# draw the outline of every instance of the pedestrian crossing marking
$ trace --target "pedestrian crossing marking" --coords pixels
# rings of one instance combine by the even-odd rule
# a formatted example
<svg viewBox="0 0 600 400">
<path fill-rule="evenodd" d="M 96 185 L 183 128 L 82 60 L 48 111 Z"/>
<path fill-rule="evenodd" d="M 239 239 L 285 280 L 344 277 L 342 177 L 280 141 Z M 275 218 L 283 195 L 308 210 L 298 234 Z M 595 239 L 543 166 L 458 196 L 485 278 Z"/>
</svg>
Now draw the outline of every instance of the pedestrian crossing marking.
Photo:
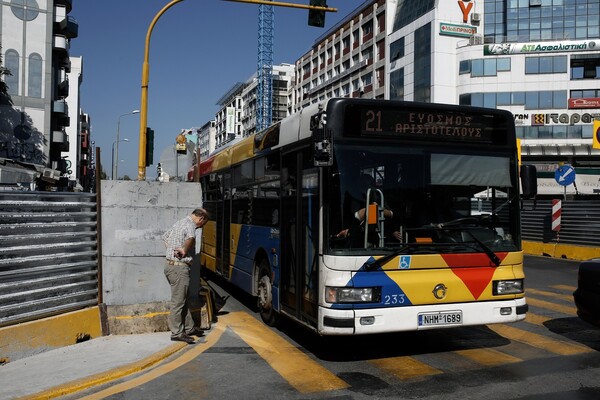
<svg viewBox="0 0 600 400">
<path fill-rule="evenodd" d="M 558 312 L 569 315 L 576 315 L 576 308 L 572 306 L 568 306 L 555 303 L 543 300 L 535 299 L 536 298 L 527 297 L 527 303 L 531 306 L 533 306 L 553 311 Z"/>
<path fill-rule="evenodd" d="M 576 290 L 576 288 L 575 286 L 565 285 L 551 285 L 550 287 L 555 289 L 562 290 L 569 292 L 571 292 L 571 293 Z"/>
<path fill-rule="evenodd" d="M 554 298 L 571 302 L 573 301 L 573 297 L 572 294 L 566 295 L 568 294 L 562 294 L 553 292 L 534 289 L 527 289 L 526 293 L 527 295 L 532 294 L 539 295 L 547 297 Z"/>
<path fill-rule="evenodd" d="M 368 361 L 373 365 L 402 380 L 406 380 L 419 377 L 424 377 L 433 375 L 442 374 L 443 372 L 409 356 L 403 356 L 401 357 L 394 357 L 372 360 Z"/>
<path fill-rule="evenodd" d="M 249 345 L 278 373 L 300 393 L 309 393 L 342 389 L 351 386 L 309 357 L 290 342 L 278 335 L 257 319 L 244 312 L 233 312 L 219 317 L 219 323 L 223 323 L 233 330 L 241 339 Z"/>
<path fill-rule="evenodd" d="M 546 322 L 552 319 L 551 317 L 543 316 L 529 312 L 528 311 L 526 315 L 525 322 L 526 322 L 538 325 L 542 325 Z"/>
<path fill-rule="evenodd" d="M 488 325 L 488 328 L 500 335 L 508 339 L 518 341 L 556 354 L 565 355 L 572 355 L 590 352 L 590 348 L 579 344 L 566 342 L 561 340 L 548 338 L 542 335 L 505 325 L 499 324 L 501 325 Z"/>
<path fill-rule="evenodd" d="M 493 349 L 479 348 L 477 349 L 473 349 L 459 350 L 454 352 L 477 363 L 481 365 L 489 367 L 524 361 L 521 359 Z"/>
</svg>

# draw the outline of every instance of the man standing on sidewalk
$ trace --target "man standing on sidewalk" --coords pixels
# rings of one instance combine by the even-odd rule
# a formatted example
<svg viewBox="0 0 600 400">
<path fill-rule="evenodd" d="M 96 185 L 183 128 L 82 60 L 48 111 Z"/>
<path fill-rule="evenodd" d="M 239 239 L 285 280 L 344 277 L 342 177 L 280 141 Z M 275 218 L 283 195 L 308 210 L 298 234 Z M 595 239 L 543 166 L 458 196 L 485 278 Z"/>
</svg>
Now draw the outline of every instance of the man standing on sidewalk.
<svg viewBox="0 0 600 400">
<path fill-rule="evenodd" d="M 168 324 L 171 331 L 171 340 L 185 342 L 193 345 L 196 341 L 190 336 L 194 335 L 199 336 L 203 334 L 202 330 L 195 326 L 189 307 L 188 293 L 190 284 L 190 266 L 192 262 L 192 252 L 195 248 L 195 230 L 204 226 L 208 220 L 208 215 L 205 209 L 197 208 L 191 214 L 175 223 L 163 236 L 166 247 L 166 261 L 164 272 L 171 288 L 171 307 L 168 319 Z"/>
</svg>

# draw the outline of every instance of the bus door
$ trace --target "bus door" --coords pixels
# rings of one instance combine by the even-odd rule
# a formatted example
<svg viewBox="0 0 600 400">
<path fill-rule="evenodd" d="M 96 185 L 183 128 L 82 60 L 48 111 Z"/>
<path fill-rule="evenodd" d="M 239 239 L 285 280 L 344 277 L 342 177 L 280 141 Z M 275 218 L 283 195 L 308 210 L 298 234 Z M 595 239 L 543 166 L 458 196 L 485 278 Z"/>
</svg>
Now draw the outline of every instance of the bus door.
<svg viewBox="0 0 600 400">
<path fill-rule="evenodd" d="M 319 228 L 318 220 L 319 212 L 319 198 L 318 169 L 314 167 L 310 153 L 309 147 L 283 155 L 282 161 L 282 212 L 281 247 L 282 251 L 281 274 L 281 282 L 280 286 L 282 311 L 310 324 L 315 325 L 317 320 L 318 291 L 318 250 Z"/>
<path fill-rule="evenodd" d="M 219 219 L 221 222 L 221 227 L 218 226 L 217 235 L 217 273 L 220 274 L 227 279 L 229 279 L 230 242 L 229 235 L 230 234 L 231 206 L 231 176 L 230 172 L 224 172 L 221 178 L 223 183 L 223 202 L 221 203 L 223 208 L 220 212 Z"/>
</svg>

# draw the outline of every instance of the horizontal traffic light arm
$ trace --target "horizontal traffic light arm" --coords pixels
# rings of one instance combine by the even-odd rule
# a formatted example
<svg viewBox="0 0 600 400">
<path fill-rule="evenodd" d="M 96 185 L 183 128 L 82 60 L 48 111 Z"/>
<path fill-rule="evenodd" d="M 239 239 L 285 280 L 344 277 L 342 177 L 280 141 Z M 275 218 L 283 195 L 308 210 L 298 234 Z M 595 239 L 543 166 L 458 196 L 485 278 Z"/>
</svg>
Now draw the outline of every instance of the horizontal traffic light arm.
<svg viewBox="0 0 600 400">
<path fill-rule="evenodd" d="M 313 10 L 317 10 L 329 12 L 338 12 L 337 8 L 317 6 L 306 5 L 293 3 L 289 3 L 273 1 L 263 0 L 222 0 L 224 1 L 259 4 L 285 7 L 305 9 Z"/>
</svg>

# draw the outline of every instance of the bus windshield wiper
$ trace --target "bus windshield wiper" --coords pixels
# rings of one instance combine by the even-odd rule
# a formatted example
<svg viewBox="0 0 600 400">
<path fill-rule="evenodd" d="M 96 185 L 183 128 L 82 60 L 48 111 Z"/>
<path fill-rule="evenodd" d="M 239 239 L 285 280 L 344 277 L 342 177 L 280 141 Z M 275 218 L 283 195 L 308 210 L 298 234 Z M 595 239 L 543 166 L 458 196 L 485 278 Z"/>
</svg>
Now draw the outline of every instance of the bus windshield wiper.
<svg viewBox="0 0 600 400">
<path fill-rule="evenodd" d="M 497 255 L 486 245 L 480 240 L 468 229 L 460 229 L 470 236 L 481 248 L 496 267 L 500 265 L 501 261 Z M 464 217 L 466 218 L 461 218 L 445 223 L 436 224 L 436 228 L 442 229 L 449 226 L 458 225 L 468 222 L 472 222 L 474 221 L 480 224 L 481 223 L 478 218 L 470 217 Z"/>
<path fill-rule="evenodd" d="M 366 271 L 370 271 L 374 270 L 378 268 L 382 268 L 384 264 L 385 264 L 400 254 L 404 252 L 408 249 L 413 248 L 420 245 L 414 243 L 409 244 L 403 244 L 400 248 L 389 254 L 385 256 L 378 259 L 373 259 L 375 260 L 365 262 L 363 266 Z"/>
<path fill-rule="evenodd" d="M 468 234 L 480 247 L 485 253 L 492 262 L 497 267 L 500 265 L 501 261 L 497 255 L 486 245 L 472 234 L 467 228 L 463 231 Z"/>
</svg>

